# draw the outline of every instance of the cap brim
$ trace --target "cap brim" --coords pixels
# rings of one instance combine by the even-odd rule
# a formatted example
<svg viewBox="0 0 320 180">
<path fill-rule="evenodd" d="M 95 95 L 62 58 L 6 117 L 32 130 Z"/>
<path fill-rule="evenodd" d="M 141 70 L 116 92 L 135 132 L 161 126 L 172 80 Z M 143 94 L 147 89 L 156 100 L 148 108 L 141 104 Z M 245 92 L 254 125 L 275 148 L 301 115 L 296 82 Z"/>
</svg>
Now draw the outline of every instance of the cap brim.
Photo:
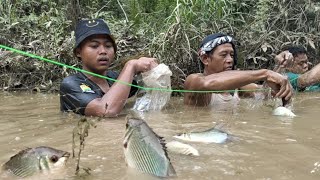
<svg viewBox="0 0 320 180">
<path fill-rule="evenodd" d="M 104 35 L 108 35 L 115 45 L 115 40 L 113 36 L 105 31 L 99 31 L 95 30 L 93 31 L 89 31 L 79 37 L 77 43 L 76 41 L 75 48 L 76 48 L 87 38 L 93 35 L 97 35 L 101 34 Z"/>
</svg>

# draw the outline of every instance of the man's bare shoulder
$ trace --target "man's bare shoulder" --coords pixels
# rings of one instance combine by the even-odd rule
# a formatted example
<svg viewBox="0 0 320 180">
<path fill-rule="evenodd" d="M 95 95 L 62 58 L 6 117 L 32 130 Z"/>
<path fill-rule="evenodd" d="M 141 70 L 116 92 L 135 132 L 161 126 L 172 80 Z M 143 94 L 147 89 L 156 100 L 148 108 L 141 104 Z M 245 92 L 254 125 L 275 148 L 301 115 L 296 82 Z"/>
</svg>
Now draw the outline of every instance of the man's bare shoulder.
<svg viewBox="0 0 320 180">
<path fill-rule="evenodd" d="M 189 105 L 203 106 L 207 106 L 209 104 L 211 95 L 210 93 L 202 93 L 188 92 L 190 93 L 185 93 L 184 100 L 184 104 Z M 204 81 L 203 80 L 205 76 L 201 73 L 195 73 L 188 76 L 187 77 L 185 83 L 185 90 L 204 90 L 203 87 L 204 87 L 203 85 Z"/>
<path fill-rule="evenodd" d="M 199 83 L 199 81 L 205 76 L 201 73 L 195 73 L 188 75 L 185 81 L 185 89 L 193 89 L 192 87 Z"/>
<path fill-rule="evenodd" d="M 186 81 L 189 80 L 194 80 L 195 79 L 204 77 L 205 76 L 201 73 L 195 73 L 188 75 L 186 79 Z"/>
</svg>

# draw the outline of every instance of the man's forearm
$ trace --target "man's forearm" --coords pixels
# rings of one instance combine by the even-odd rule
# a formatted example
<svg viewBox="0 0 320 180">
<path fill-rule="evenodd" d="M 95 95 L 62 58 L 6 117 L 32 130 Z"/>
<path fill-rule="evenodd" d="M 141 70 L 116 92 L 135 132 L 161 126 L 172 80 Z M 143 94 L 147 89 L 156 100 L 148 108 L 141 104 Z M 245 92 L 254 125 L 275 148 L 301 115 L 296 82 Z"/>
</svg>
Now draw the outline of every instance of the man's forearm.
<svg viewBox="0 0 320 180">
<path fill-rule="evenodd" d="M 248 71 L 226 71 L 219 73 L 210 75 L 205 77 L 207 79 L 212 79 L 210 80 L 212 81 L 208 80 L 207 90 L 211 90 L 209 89 L 220 90 L 226 90 L 238 88 L 257 81 L 264 81 L 267 79 L 268 75 L 268 70 L 264 69 L 260 69 L 262 70 Z"/>
<path fill-rule="evenodd" d="M 313 85 L 313 84 L 320 83 L 320 64 L 317 64 L 316 66 L 309 71 L 301 75 L 298 80 L 298 85 L 301 89 L 302 88 Z"/>
<path fill-rule="evenodd" d="M 117 80 L 106 94 L 102 97 L 101 102 L 107 105 L 106 110 L 107 114 L 109 114 L 112 116 L 116 114 L 120 113 L 124 106 L 129 95 L 131 87 L 129 84 L 133 81 L 133 76 L 135 75 L 135 71 L 132 63 L 127 63 L 121 72 Z"/>
</svg>

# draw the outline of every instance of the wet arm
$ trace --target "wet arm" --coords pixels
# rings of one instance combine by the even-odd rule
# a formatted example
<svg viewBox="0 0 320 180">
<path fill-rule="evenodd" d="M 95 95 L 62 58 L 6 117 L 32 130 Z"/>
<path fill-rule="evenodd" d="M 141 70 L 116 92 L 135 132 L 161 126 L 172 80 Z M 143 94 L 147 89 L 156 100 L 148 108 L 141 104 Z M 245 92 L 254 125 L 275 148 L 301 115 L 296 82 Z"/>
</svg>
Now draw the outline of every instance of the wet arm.
<svg viewBox="0 0 320 180">
<path fill-rule="evenodd" d="M 119 76 L 117 80 L 121 82 L 115 82 L 106 94 L 102 98 L 96 99 L 90 102 L 87 106 L 85 111 L 85 115 L 90 116 L 104 116 L 111 117 L 116 116 L 120 113 L 124 106 L 129 95 L 131 86 L 123 83 L 131 83 L 135 74 L 139 72 L 147 71 L 151 69 L 157 65 L 154 58 L 141 58 L 138 60 L 131 60 L 126 63 Z"/>
<path fill-rule="evenodd" d="M 190 84 L 186 87 L 189 89 L 196 90 L 231 90 L 242 87 L 251 83 L 253 83 L 257 81 L 264 81 L 268 79 L 268 76 L 269 70 L 265 69 L 260 69 L 262 70 L 246 71 L 226 71 L 205 76 L 189 83 Z"/>
<path fill-rule="evenodd" d="M 226 90 L 235 89 L 257 81 L 266 81 L 269 87 L 271 87 L 274 92 L 274 97 L 285 98 L 285 100 L 289 100 L 292 95 L 292 88 L 287 78 L 288 77 L 283 76 L 280 74 L 270 70 L 264 69 L 260 70 L 248 71 L 226 71 L 219 73 L 210 75 L 205 77 L 203 82 L 203 86 L 206 90 L 210 89 L 217 90 Z M 201 84 L 198 85 L 201 87 Z"/>
<path fill-rule="evenodd" d="M 268 70 L 257 70 L 255 71 L 226 71 L 206 76 L 199 74 L 193 74 L 188 76 L 185 82 L 185 90 L 202 91 L 216 91 L 231 90 L 242 87 L 251 83 L 258 81 L 266 80 L 268 76 Z M 191 105 L 195 105 L 204 106 L 210 104 L 210 97 L 211 93 L 198 93 L 188 92 L 190 93 L 185 93 L 184 98 L 184 104 Z M 251 85 L 244 88 L 257 88 Z"/>
<path fill-rule="evenodd" d="M 277 73 L 270 70 L 264 69 L 260 70 L 248 71 L 226 71 L 209 75 L 208 76 L 204 76 L 197 74 L 193 74 L 187 77 L 185 84 L 185 89 L 188 90 L 216 91 L 231 90 L 242 87 L 251 83 L 258 81 L 266 81 L 269 87 L 270 87 L 275 91 L 274 96 L 277 97 L 284 98 L 288 101 L 292 95 L 292 89 L 289 82 L 287 78 Z M 208 104 L 209 101 L 203 102 L 204 96 L 196 95 L 200 93 L 186 93 L 184 99 L 184 103 L 190 105 L 195 104 L 199 102 L 202 104 Z"/>
<path fill-rule="evenodd" d="M 317 64 L 316 66 L 309 71 L 305 73 L 300 76 L 299 76 L 298 80 L 298 84 L 299 88 L 303 88 L 317 83 L 320 83 L 320 64 Z"/>
</svg>

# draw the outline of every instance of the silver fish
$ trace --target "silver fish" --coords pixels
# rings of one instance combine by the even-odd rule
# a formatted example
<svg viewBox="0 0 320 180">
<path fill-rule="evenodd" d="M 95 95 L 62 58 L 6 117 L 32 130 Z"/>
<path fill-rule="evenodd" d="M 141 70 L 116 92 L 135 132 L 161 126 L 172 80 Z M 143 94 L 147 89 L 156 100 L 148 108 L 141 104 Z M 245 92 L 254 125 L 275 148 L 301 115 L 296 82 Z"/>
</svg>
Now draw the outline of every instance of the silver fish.
<svg viewBox="0 0 320 180">
<path fill-rule="evenodd" d="M 290 109 L 282 106 L 277 107 L 276 109 L 274 109 L 272 113 L 274 113 L 272 114 L 276 116 L 280 116 L 295 117 L 296 116 Z"/>
<path fill-rule="evenodd" d="M 26 177 L 31 176 L 37 173 L 46 173 L 55 171 L 63 168 L 67 161 L 71 153 L 56 149 L 49 147 L 41 146 L 34 148 L 28 148 L 19 152 L 15 155 L 11 157 L 9 161 L 5 163 L 2 167 L 2 169 L 10 172 L 17 176 L 22 177 Z"/>
<path fill-rule="evenodd" d="M 167 143 L 166 144 L 167 149 L 169 152 L 173 152 L 179 154 L 190 155 L 195 156 L 199 156 L 199 154 L 198 150 L 191 146 L 192 145 L 182 143 L 177 141 L 171 141 Z"/>
<path fill-rule="evenodd" d="M 222 143 L 226 142 L 229 138 L 229 134 L 221 130 L 215 128 L 215 127 L 205 131 L 199 132 L 182 133 L 174 136 L 172 137 L 179 139 L 187 141 L 195 142 L 212 143 Z"/>
<path fill-rule="evenodd" d="M 165 144 L 164 140 L 155 133 L 147 124 L 144 120 L 135 118 L 127 117 L 126 130 L 125 136 L 123 144 L 124 146 L 124 153 L 127 165 L 132 168 L 136 169 L 141 172 L 147 173 L 155 176 L 162 177 L 175 176 L 176 173 L 171 163 L 166 151 Z"/>
</svg>

